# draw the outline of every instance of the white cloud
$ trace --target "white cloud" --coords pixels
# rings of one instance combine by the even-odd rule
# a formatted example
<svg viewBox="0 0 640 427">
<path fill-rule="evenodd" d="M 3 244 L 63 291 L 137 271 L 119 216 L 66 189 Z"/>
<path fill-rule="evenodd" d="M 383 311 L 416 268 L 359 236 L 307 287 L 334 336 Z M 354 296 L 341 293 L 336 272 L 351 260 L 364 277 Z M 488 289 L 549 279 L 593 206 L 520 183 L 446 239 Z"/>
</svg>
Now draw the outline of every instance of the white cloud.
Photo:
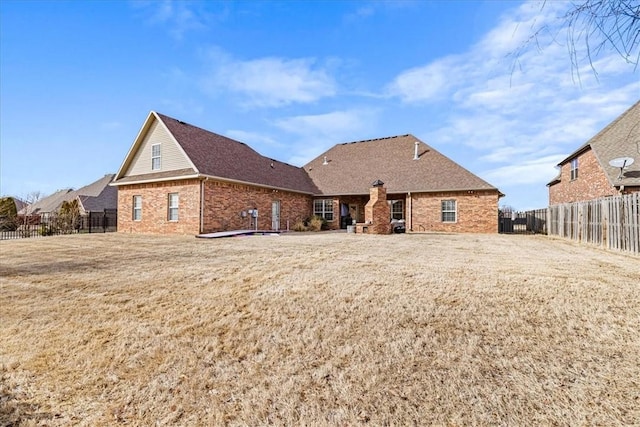
<svg viewBox="0 0 640 427">
<path fill-rule="evenodd" d="M 545 185 L 559 173 L 555 167 L 563 158 L 563 156 L 555 155 L 550 156 L 536 157 L 531 159 L 521 160 L 516 156 L 509 164 L 493 169 L 487 171 L 482 174 L 485 178 L 496 185 L 501 188 L 525 184 L 539 184 L 541 187 Z"/>
<path fill-rule="evenodd" d="M 391 96 L 396 96 L 401 98 L 404 102 L 411 103 L 428 101 L 440 98 L 452 87 L 458 79 L 461 71 L 458 65 L 459 61 L 456 57 L 448 57 L 420 67 L 416 67 L 405 71 L 398 75 L 387 88 L 387 93 Z"/>
<path fill-rule="evenodd" d="M 328 70 L 317 64 L 316 60 L 312 58 L 289 59 L 274 57 L 261 58 L 244 61 L 235 59 L 218 49 L 210 49 L 209 56 L 212 70 L 209 76 L 205 78 L 205 87 L 212 92 L 227 91 L 238 96 L 241 104 L 247 107 L 278 107 L 296 103 L 311 103 L 336 94 L 336 84 Z"/>
<path fill-rule="evenodd" d="M 166 26 L 172 37 L 181 41 L 186 33 L 192 31 L 199 31 L 206 30 L 214 17 L 211 13 L 205 12 L 204 8 L 196 3 L 168 0 L 161 1 L 142 1 L 132 2 L 133 6 L 143 11 L 148 14 L 147 20 L 150 24 Z"/>
<path fill-rule="evenodd" d="M 296 116 L 276 121 L 275 125 L 285 131 L 301 135 L 308 135 L 310 134 L 336 138 L 336 136 L 350 133 L 363 127 L 363 121 L 359 112 L 346 110 L 348 111 L 338 111 L 322 114 Z"/>
<path fill-rule="evenodd" d="M 390 95 L 399 99 L 408 107 L 421 103 L 447 111 L 442 122 L 427 133 L 427 139 L 438 144 L 470 148 L 474 154 L 466 154 L 473 162 L 471 167 L 485 179 L 502 189 L 512 187 L 511 196 L 522 203 L 527 194 L 538 194 L 539 206 L 546 202 L 546 185 L 556 174 L 555 165 L 593 136 L 640 97 L 640 82 L 629 75 L 634 65 L 628 64 L 614 52 L 595 61 L 596 75 L 588 62 L 574 70 L 567 47 L 557 41 L 562 9 L 569 5 L 562 2 L 546 2 L 543 8 L 537 2 L 527 2 L 504 16 L 496 27 L 466 52 L 408 69 L 398 74 L 388 87 Z"/>
<path fill-rule="evenodd" d="M 241 130 L 233 129 L 227 131 L 226 134 L 229 137 L 241 142 L 243 142 L 251 146 L 256 148 L 263 147 L 274 147 L 281 148 L 285 146 L 283 143 L 277 141 L 271 137 L 264 133 L 247 131 Z"/>
<path fill-rule="evenodd" d="M 337 143 L 362 139 L 366 131 L 372 128 L 377 114 L 376 110 L 343 110 L 323 114 L 295 116 L 277 120 L 273 124 L 282 131 L 294 135 L 295 141 L 291 143 L 292 153 L 287 161 L 293 164 L 302 165 L 314 158 L 321 152 L 329 148 Z"/>
</svg>

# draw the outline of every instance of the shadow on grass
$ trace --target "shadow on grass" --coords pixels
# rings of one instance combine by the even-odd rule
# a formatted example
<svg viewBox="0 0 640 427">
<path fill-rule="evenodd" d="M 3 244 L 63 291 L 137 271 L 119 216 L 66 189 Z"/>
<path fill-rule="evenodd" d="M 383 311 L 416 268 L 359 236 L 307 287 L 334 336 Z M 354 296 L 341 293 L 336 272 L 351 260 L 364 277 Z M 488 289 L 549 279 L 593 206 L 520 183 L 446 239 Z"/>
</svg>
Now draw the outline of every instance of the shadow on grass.
<svg viewBox="0 0 640 427">
<path fill-rule="evenodd" d="M 24 401 L 15 393 L 10 389 L 7 377 L 3 375 L 0 379 L 0 426 L 6 427 L 10 427 L 22 425 L 46 425 L 45 421 L 50 421 L 55 417 L 51 414 L 40 410 L 38 405 Z"/>
</svg>

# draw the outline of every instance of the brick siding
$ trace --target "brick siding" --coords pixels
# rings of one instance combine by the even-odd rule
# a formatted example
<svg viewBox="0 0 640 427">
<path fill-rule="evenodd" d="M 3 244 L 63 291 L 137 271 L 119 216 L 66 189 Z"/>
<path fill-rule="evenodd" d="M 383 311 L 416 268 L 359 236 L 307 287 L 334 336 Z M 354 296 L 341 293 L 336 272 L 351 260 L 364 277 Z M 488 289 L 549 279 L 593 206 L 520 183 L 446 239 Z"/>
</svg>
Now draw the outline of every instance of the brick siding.
<svg viewBox="0 0 640 427">
<path fill-rule="evenodd" d="M 127 185 L 118 187 L 118 231 L 123 232 L 180 234 L 198 234 L 199 229 L 200 195 L 200 180 L 180 180 L 176 181 Z M 168 197 L 169 193 L 179 193 L 178 221 L 168 221 Z M 142 197 L 142 211 L 141 220 L 133 221 L 133 198 L 136 194 Z"/>
<path fill-rule="evenodd" d="M 470 192 L 412 193 L 412 195 L 400 194 L 387 195 L 387 200 L 405 200 L 404 212 L 407 230 L 417 232 L 423 231 L 448 232 L 498 233 L 498 191 L 474 191 Z M 355 204 L 359 206 L 359 217 L 356 222 L 361 223 L 365 221 L 366 204 L 370 199 L 365 196 L 344 196 L 339 199 L 334 199 L 334 218 L 338 218 L 335 213 L 339 212 L 339 203 Z M 441 215 L 441 200 L 456 200 L 457 208 L 457 221 L 453 223 L 442 222 Z M 339 220 L 328 223 L 330 230 L 339 228 Z M 390 221 L 390 209 L 383 214 Z"/>
<path fill-rule="evenodd" d="M 407 228 L 415 232 L 425 231 L 442 232 L 496 233 L 498 229 L 498 193 L 494 191 L 473 191 L 471 192 L 412 193 L 407 202 Z M 441 204 L 442 200 L 456 200 L 457 215 L 456 222 L 442 222 Z"/>
<path fill-rule="evenodd" d="M 182 180 L 180 181 L 119 186 L 118 197 L 118 230 L 124 232 L 175 234 L 191 234 L 195 235 L 200 233 L 200 205 L 201 183 L 204 187 L 204 199 L 203 232 L 210 232 L 253 228 L 250 215 L 241 216 L 242 211 L 246 212 L 250 209 L 258 209 L 258 229 L 263 230 L 272 230 L 272 201 L 280 200 L 280 230 L 287 228 L 287 220 L 292 228 L 296 220 L 301 220 L 311 215 L 311 197 L 307 195 L 240 184 L 236 184 L 217 181 Z M 179 193 L 178 221 L 168 221 L 168 193 Z M 142 196 L 142 217 L 140 221 L 133 221 L 133 198 L 136 194 Z"/>
<path fill-rule="evenodd" d="M 554 184 L 549 186 L 549 205 L 555 205 L 559 204 L 590 200 L 602 197 L 618 194 L 618 191 L 610 183 L 605 173 L 602 169 L 592 150 L 589 150 L 577 156 L 578 160 L 578 177 L 571 181 L 571 161 L 561 166 L 560 182 Z"/>
<path fill-rule="evenodd" d="M 272 201 L 280 201 L 280 229 L 285 231 L 288 222 L 290 228 L 297 222 L 311 216 L 312 208 L 312 196 L 280 190 L 276 190 L 241 184 L 209 180 L 205 182 L 204 200 L 205 204 L 204 221 L 204 232 L 222 231 L 253 228 L 249 214 L 245 217 L 241 217 L 241 212 L 258 208 L 258 230 L 272 230 Z"/>
</svg>

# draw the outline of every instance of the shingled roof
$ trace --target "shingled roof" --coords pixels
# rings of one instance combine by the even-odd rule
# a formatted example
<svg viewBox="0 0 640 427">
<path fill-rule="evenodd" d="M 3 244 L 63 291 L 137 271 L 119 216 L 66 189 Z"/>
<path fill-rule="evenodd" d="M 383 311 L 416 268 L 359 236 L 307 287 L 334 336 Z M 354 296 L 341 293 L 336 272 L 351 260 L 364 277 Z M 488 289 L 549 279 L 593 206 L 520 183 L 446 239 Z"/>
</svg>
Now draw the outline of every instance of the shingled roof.
<svg viewBox="0 0 640 427">
<path fill-rule="evenodd" d="M 498 190 L 496 188 L 429 146 L 411 134 L 339 144 L 319 156 L 303 167 L 323 195 L 346 195 L 367 194 L 373 182 L 378 179 L 384 182 L 388 193 L 423 192 L 474 190 Z M 418 160 L 414 160 L 416 142 L 418 142 Z"/>
<path fill-rule="evenodd" d="M 312 194 L 316 193 L 317 189 L 303 169 L 261 155 L 246 144 L 166 116 L 162 114 L 156 113 L 159 119 L 163 122 L 194 165 L 198 174 L 277 188 Z"/>
<path fill-rule="evenodd" d="M 580 154 L 591 149 L 608 178 L 611 185 L 616 186 L 624 185 L 629 186 L 640 186 L 640 101 L 638 101 L 588 141 L 560 162 L 558 166 L 564 165 Z M 609 164 L 610 160 L 622 157 L 631 157 L 635 160 L 633 164 L 625 169 L 620 180 L 620 169 Z M 559 175 L 547 185 L 552 185 L 560 181 Z"/>
<path fill-rule="evenodd" d="M 56 211 L 64 201 L 67 201 L 73 199 L 72 192 L 74 191 L 70 188 L 66 188 L 57 191 L 52 194 L 24 207 L 18 213 L 22 215 L 26 214 L 31 215 L 38 215 L 46 213 L 51 213 Z"/>
<path fill-rule="evenodd" d="M 429 146 L 412 135 L 405 135 L 339 144 L 319 156 L 301 168 L 263 156 L 244 143 L 226 137 L 156 112 L 151 112 L 119 171 L 113 185 L 175 179 L 183 177 L 206 177 L 241 182 L 270 188 L 283 189 L 313 195 L 357 195 L 368 194 L 372 182 L 378 179 L 384 181 L 388 192 L 420 192 L 490 190 L 498 191 L 496 188 Z M 162 125 L 184 153 L 188 162 L 182 165 L 187 168 L 124 176 L 147 132 L 156 121 Z M 419 157 L 414 160 L 416 141 Z"/>
<path fill-rule="evenodd" d="M 112 181 L 115 175 L 116 174 L 106 174 L 105 176 L 96 181 L 73 192 L 72 195 L 78 198 L 85 212 L 93 211 L 94 212 L 104 211 L 106 209 L 117 209 L 117 188 L 109 185 Z"/>
</svg>

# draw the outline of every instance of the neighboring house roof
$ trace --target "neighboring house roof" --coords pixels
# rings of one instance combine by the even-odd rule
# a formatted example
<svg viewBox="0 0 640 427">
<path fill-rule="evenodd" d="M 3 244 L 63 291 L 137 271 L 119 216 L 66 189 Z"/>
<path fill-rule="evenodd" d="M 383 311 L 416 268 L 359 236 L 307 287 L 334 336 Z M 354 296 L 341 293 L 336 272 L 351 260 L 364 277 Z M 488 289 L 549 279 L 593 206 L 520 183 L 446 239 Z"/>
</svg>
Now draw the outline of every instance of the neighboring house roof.
<svg viewBox="0 0 640 427">
<path fill-rule="evenodd" d="M 331 195 L 367 194 L 373 182 L 378 179 L 384 182 L 388 193 L 453 191 L 472 190 L 499 190 L 412 135 L 399 136 L 346 143 L 336 145 L 307 164 L 304 168 L 322 194 Z M 418 141 L 418 160 L 414 160 L 416 144 Z"/>
<path fill-rule="evenodd" d="M 64 201 L 74 198 L 68 194 L 74 191 L 70 188 L 59 190 L 50 195 L 39 200 L 25 207 L 19 211 L 19 214 L 39 215 L 45 213 L 55 212 Z"/>
<path fill-rule="evenodd" d="M 13 200 L 16 207 L 16 212 L 19 212 L 27 206 L 27 203 L 16 197 L 12 197 L 12 201 Z"/>
<path fill-rule="evenodd" d="M 108 174 L 91 184 L 90 184 L 75 191 L 70 194 L 74 197 L 77 197 L 81 206 L 81 211 L 88 212 L 104 211 L 106 209 L 117 209 L 117 188 L 109 185 L 113 180 L 115 174 Z"/>
<path fill-rule="evenodd" d="M 305 193 L 314 194 L 317 190 L 303 169 L 261 155 L 244 143 L 223 136 L 152 111 L 143 127 L 115 178 L 114 185 L 186 177 L 210 177 Z M 153 120 L 159 120 L 181 148 L 191 164 L 192 168 L 158 172 L 142 175 L 124 176 L 132 160 L 145 135 L 145 131 Z"/>
<path fill-rule="evenodd" d="M 640 186 L 640 101 L 638 101 L 588 141 L 560 162 L 558 166 L 564 165 L 580 154 L 590 149 L 593 151 L 601 167 L 604 171 L 611 185 L 616 186 L 624 185 L 629 186 Z M 622 157 L 632 157 L 636 161 L 623 172 L 622 179 L 618 179 L 620 175 L 620 169 L 609 164 L 610 160 Z M 552 185 L 560 182 L 560 175 L 551 181 L 548 185 Z"/>
<path fill-rule="evenodd" d="M 23 214 L 27 212 L 31 215 L 36 215 L 58 211 L 64 201 L 70 201 L 77 198 L 80 204 L 81 212 L 98 211 L 102 211 L 105 209 L 117 209 L 117 188 L 108 185 L 113 181 L 114 174 L 108 174 L 98 180 L 77 190 L 73 190 L 69 188 L 58 191 L 38 201 L 30 206 L 21 208 L 18 213 Z"/>
</svg>

